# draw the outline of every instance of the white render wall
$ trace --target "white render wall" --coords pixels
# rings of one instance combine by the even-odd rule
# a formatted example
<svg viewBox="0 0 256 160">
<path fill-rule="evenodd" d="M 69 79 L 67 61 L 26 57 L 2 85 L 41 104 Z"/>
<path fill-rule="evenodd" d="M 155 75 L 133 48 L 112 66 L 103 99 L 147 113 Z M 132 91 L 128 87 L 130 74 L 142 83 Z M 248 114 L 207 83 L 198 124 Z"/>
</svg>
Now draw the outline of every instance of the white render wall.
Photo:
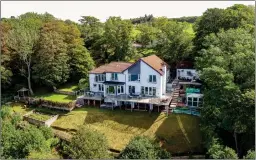
<svg viewBox="0 0 256 160">
<path fill-rule="evenodd" d="M 166 87 L 166 81 L 167 75 L 166 77 L 167 69 L 165 66 L 165 75 L 162 76 L 156 71 L 151 67 L 142 61 L 141 60 L 140 67 L 140 81 L 128 81 L 129 76 L 128 75 L 128 70 L 127 70 L 122 73 L 118 73 L 118 82 L 125 82 L 124 89 L 126 94 L 129 94 L 129 85 L 134 86 L 135 86 L 135 92 L 141 93 L 141 86 L 148 87 L 156 87 L 156 95 L 157 97 L 161 97 L 164 93 L 165 95 Z M 90 91 L 95 92 L 99 92 L 98 88 L 98 84 L 104 84 L 101 82 L 95 82 L 95 75 L 97 74 L 89 74 L 89 81 Z M 156 75 L 156 83 L 150 83 L 149 80 L 149 75 Z M 111 81 L 111 73 L 106 73 L 106 81 Z M 94 87 L 94 84 L 97 84 L 97 87 Z M 104 91 L 106 91 L 106 88 L 104 88 Z"/>
<path fill-rule="evenodd" d="M 159 73 L 142 61 L 141 60 L 140 71 L 140 80 L 139 82 L 135 81 L 135 82 L 128 81 L 128 72 L 127 70 L 123 73 L 127 75 L 126 78 L 126 85 L 125 90 L 126 88 L 126 94 L 129 94 L 129 85 L 134 86 L 135 86 L 135 92 L 141 93 L 141 86 L 148 87 L 156 87 L 156 96 L 161 97 L 162 95 L 162 84 L 163 82 L 162 77 Z M 156 75 L 156 83 L 150 83 L 149 80 L 149 75 Z"/>
</svg>

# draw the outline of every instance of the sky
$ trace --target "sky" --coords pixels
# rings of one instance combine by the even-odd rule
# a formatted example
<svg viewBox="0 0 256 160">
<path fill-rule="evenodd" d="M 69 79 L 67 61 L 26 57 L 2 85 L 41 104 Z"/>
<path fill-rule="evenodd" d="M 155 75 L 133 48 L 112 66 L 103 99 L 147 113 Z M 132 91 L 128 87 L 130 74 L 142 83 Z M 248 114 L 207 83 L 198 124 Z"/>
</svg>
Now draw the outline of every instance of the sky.
<svg viewBox="0 0 256 160">
<path fill-rule="evenodd" d="M 207 10 L 207 8 L 225 8 L 236 4 L 255 5 L 255 1 L 74 1 L 11 1 L 1 1 L 1 17 L 8 18 L 12 16 L 17 16 L 24 13 L 28 12 L 32 12 L 43 13 L 48 12 L 56 17 L 64 20 L 69 19 L 76 22 L 83 16 L 93 16 L 99 19 L 103 22 L 110 16 L 120 16 L 124 19 L 134 18 L 142 16 L 146 14 L 153 14 L 154 17 L 165 16 L 169 18 L 175 18 L 185 16 L 199 16 L 203 14 L 203 12 Z"/>
</svg>

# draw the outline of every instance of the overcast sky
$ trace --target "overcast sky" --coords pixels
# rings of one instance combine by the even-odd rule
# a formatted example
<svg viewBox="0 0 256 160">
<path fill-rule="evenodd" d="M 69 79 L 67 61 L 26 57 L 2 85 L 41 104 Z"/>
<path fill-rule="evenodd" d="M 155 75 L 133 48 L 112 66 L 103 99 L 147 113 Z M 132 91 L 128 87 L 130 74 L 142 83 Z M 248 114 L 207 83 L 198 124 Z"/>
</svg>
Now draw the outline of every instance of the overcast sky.
<svg viewBox="0 0 256 160">
<path fill-rule="evenodd" d="M 43 13 L 48 12 L 56 17 L 64 20 L 69 19 L 78 22 L 81 16 L 89 15 L 96 17 L 102 21 L 104 21 L 110 16 L 120 16 L 125 19 L 138 17 L 143 16 L 146 14 L 152 14 L 156 17 L 161 16 L 165 16 L 171 18 L 186 16 L 200 16 L 208 8 L 224 8 L 237 4 L 253 5 L 256 3 L 253 1 L 192 1 L 160 1 L 122 1 L 92 1 L 88 2 L 84 1 L 77 1 L 75 2 L 69 1 L 19 1 L 1 1 L 1 17 L 9 18 L 11 16 L 17 16 L 24 13 L 28 12 L 32 12 Z"/>
</svg>

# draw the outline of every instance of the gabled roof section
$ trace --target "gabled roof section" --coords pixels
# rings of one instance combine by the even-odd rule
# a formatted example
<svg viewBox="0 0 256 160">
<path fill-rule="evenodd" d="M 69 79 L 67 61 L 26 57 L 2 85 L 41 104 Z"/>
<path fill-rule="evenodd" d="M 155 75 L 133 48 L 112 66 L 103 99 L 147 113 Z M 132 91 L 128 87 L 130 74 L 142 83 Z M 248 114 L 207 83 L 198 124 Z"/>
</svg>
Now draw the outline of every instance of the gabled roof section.
<svg viewBox="0 0 256 160">
<path fill-rule="evenodd" d="M 165 66 L 169 67 L 169 65 L 157 56 L 156 55 L 152 55 L 150 56 L 149 56 L 141 58 L 134 63 L 126 69 L 124 71 L 128 69 L 133 66 L 140 61 L 142 61 L 148 65 L 153 69 L 157 71 L 160 75 L 163 75 L 162 66 L 163 65 L 167 65 Z"/>
<path fill-rule="evenodd" d="M 150 55 L 152 56 L 148 56 L 140 59 L 147 64 L 155 70 L 161 75 L 163 75 L 164 71 L 163 73 L 162 66 L 165 65 L 168 67 L 169 67 L 169 65 L 157 56 L 155 55 Z"/>
<path fill-rule="evenodd" d="M 101 74 L 102 73 L 120 73 L 122 72 L 132 65 L 132 63 L 122 62 L 111 62 L 111 63 L 103 65 L 90 71 L 89 73 Z"/>
</svg>

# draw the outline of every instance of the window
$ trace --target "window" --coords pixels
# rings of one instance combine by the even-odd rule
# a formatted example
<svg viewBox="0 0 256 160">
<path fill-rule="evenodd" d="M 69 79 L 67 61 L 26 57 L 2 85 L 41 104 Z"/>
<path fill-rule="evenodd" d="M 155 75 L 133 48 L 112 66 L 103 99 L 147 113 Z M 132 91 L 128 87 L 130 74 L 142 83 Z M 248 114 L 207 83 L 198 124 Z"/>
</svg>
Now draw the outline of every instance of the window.
<svg viewBox="0 0 256 160">
<path fill-rule="evenodd" d="M 195 97 L 191 98 L 193 97 L 188 97 L 188 100 L 187 105 L 191 107 L 195 107 L 202 106 L 202 98 Z"/>
<path fill-rule="evenodd" d="M 156 94 L 156 87 L 146 87 L 142 86 L 141 89 L 141 94 L 149 95 L 152 96 L 152 95 L 155 96 Z"/>
<path fill-rule="evenodd" d="M 104 91 L 104 85 L 103 84 L 100 84 L 98 85 L 99 91 Z"/>
<path fill-rule="evenodd" d="M 124 86 L 121 86 L 121 93 L 124 93 Z"/>
<path fill-rule="evenodd" d="M 140 81 L 140 75 L 138 74 L 133 75 L 135 74 L 129 74 L 128 82 L 129 81 Z"/>
<path fill-rule="evenodd" d="M 118 80 L 118 78 L 117 73 L 111 73 L 111 80 Z"/>
<path fill-rule="evenodd" d="M 135 86 L 129 86 L 129 93 L 135 93 Z"/>
<path fill-rule="evenodd" d="M 105 81 L 105 74 L 98 74 L 96 75 L 95 76 L 95 81 L 97 82 L 101 82 Z"/>
<path fill-rule="evenodd" d="M 141 86 L 141 94 L 145 94 L 144 91 L 144 86 Z"/>
<path fill-rule="evenodd" d="M 153 87 L 153 96 L 156 96 L 156 87 Z"/>
<path fill-rule="evenodd" d="M 93 87 L 97 87 L 97 84 L 93 84 Z"/>
<path fill-rule="evenodd" d="M 149 75 L 149 82 L 154 83 L 156 83 L 156 75 Z"/>
</svg>

